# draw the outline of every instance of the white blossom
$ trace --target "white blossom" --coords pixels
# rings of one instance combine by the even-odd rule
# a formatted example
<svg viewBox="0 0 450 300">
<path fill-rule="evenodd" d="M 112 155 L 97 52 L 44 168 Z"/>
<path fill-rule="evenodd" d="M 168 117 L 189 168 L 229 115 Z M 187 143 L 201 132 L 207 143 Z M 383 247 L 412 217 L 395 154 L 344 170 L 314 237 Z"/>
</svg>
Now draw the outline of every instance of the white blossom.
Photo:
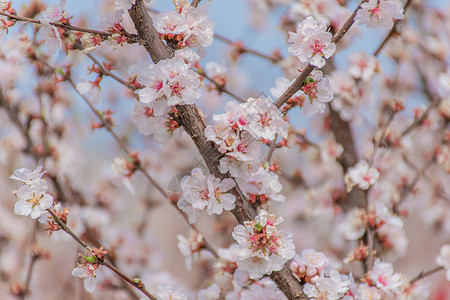
<svg viewBox="0 0 450 300">
<path fill-rule="evenodd" d="M 450 280 L 450 244 L 445 244 L 447 245 L 443 245 L 440 250 L 440 254 L 436 257 L 436 262 L 438 265 L 443 267 L 446 271 L 446 278 L 449 282 Z"/>
<path fill-rule="evenodd" d="M 296 32 L 289 32 L 289 42 L 294 44 L 287 49 L 296 56 L 298 57 L 301 62 L 308 62 L 319 68 L 323 67 L 325 64 L 325 59 L 327 59 L 333 55 L 336 49 L 336 45 L 331 42 L 332 34 L 326 31 L 326 27 L 325 23 L 316 21 L 313 17 L 310 16 L 298 24 Z"/>
<path fill-rule="evenodd" d="M 375 183 L 378 179 L 380 175 L 377 169 L 369 167 L 368 162 L 362 160 L 354 166 L 348 169 L 344 179 L 347 187 L 347 192 L 351 191 L 355 185 L 364 190 L 366 190 Z"/>
<path fill-rule="evenodd" d="M 87 292 L 92 293 L 95 291 L 96 287 L 96 272 L 98 268 L 98 264 L 93 264 L 87 263 L 85 264 L 75 268 L 72 272 L 72 276 L 84 279 L 84 287 Z"/>
<path fill-rule="evenodd" d="M 370 28 L 381 27 L 388 28 L 392 28 L 393 24 L 393 19 L 403 19 L 403 8 L 401 2 L 397 0 L 371 0 L 362 4 L 361 5 L 361 9 L 357 13 L 355 20 L 360 25 L 365 25 Z"/>
<path fill-rule="evenodd" d="M 248 271 L 250 278 L 254 279 L 258 279 L 267 274 L 268 275 L 274 271 L 278 271 L 282 269 L 285 262 L 292 258 L 295 254 L 295 247 L 292 240 L 292 234 L 278 229 L 275 227 L 282 222 L 282 218 L 276 219 L 274 215 L 269 214 L 264 210 L 260 210 L 258 216 L 252 221 L 247 221 L 242 225 L 237 225 L 232 234 L 233 237 L 241 247 L 242 251 L 237 262 L 238 268 Z"/>
<path fill-rule="evenodd" d="M 146 86 L 138 91 L 140 101 L 146 104 L 152 109 L 155 116 L 161 116 L 169 111 L 171 106 L 179 104 L 193 104 L 196 99 L 200 97 L 200 88 L 199 90 L 200 81 L 197 74 L 192 71 L 186 63 L 179 56 L 171 59 L 163 60 L 154 65 L 140 66 L 130 69 L 130 73 L 137 72 L 141 83 Z"/>
<path fill-rule="evenodd" d="M 183 177 L 180 184 L 182 191 L 178 203 L 178 207 L 188 215 L 190 224 L 195 222 L 198 214 L 204 210 L 206 210 L 210 215 L 215 214 L 221 214 L 225 210 L 232 210 L 235 206 L 235 196 L 227 192 L 235 186 L 235 183 L 233 179 L 229 178 L 222 180 L 214 177 L 213 175 L 205 176 L 200 168 L 194 168 L 192 171 L 190 176 Z"/>
</svg>

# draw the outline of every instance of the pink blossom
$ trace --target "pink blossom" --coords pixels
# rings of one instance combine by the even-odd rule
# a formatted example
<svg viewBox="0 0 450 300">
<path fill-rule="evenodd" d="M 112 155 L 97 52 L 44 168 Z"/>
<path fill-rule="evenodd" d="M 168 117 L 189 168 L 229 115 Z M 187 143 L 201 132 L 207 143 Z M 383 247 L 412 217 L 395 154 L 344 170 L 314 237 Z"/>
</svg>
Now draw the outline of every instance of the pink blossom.
<svg viewBox="0 0 450 300">
<path fill-rule="evenodd" d="M 237 225 L 234 229 L 232 235 L 241 247 L 242 251 L 237 262 L 239 268 L 248 271 L 250 278 L 255 279 L 259 279 L 265 274 L 269 275 L 274 271 L 278 271 L 282 269 L 285 262 L 290 259 L 295 255 L 295 247 L 292 241 L 292 234 L 277 229 L 276 226 L 282 222 L 281 218 L 276 219 L 274 215 L 269 214 L 264 210 L 260 210 L 258 216 L 252 221 L 247 221 L 242 225 Z"/>
<path fill-rule="evenodd" d="M 401 2 L 397 0 L 371 0 L 362 4 L 361 5 L 361 9 L 357 13 L 355 20 L 358 24 L 365 25 L 370 28 L 374 28 L 379 26 L 390 29 L 393 25 L 393 19 L 403 19 L 403 8 Z"/>
<path fill-rule="evenodd" d="M 296 32 L 289 32 L 290 37 L 288 41 L 294 44 L 289 47 L 289 51 L 299 58 L 300 62 L 308 62 L 319 68 L 323 67 L 325 64 L 325 60 L 333 55 L 336 49 L 335 44 L 331 42 L 332 34 L 326 31 L 326 25 L 318 22 L 312 17 L 310 16 L 299 24 Z"/>
<path fill-rule="evenodd" d="M 345 175 L 345 182 L 347 187 L 347 191 L 350 192 L 356 184 L 360 189 L 366 190 L 377 181 L 380 175 L 377 169 L 369 167 L 368 163 L 362 160 L 352 167 L 348 169 L 347 173 Z"/>
</svg>

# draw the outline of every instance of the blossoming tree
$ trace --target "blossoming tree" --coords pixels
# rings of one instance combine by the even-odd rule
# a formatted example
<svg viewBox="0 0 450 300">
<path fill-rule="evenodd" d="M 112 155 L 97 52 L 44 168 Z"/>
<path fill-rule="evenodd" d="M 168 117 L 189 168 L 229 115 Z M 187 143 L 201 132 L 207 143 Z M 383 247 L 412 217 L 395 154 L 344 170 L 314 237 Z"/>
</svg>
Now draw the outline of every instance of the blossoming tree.
<svg viewBox="0 0 450 300">
<path fill-rule="evenodd" d="M 12 1 L 0 0 L 0 107 L 2 123 L 0 133 L 0 159 L 3 190 L 13 190 L 11 197 L 5 192 L 0 203 L 0 299 L 56 299 L 70 295 L 71 299 L 341 299 L 447 299 L 450 295 L 450 147 L 450 7 L 433 7 L 420 0 L 364 0 L 360 2 L 335 0 L 249 0 L 250 14 L 248 20 L 255 29 L 262 29 L 267 19 L 276 19 L 285 45 L 269 54 L 240 40 L 234 41 L 215 32 L 208 10 L 219 2 L 174 0 L 170 10 L 160 11 L 142 0 L 104 0 L 96 14 L 72 15 L 65 2 L 30 0 L 21 6 Z M 283 77 L 271 78 L 270 97 L 249 88 L 239 69 L 240 62 L 251 55 L 270 63 Z M 359 40 L 368 41 L 371 27 L 382 33 L 377 49 L 354 50 L 353 45 Z M 215 41 L 224 42 L 229 55 L 225 61 L 213 61 L 207 50 Z"/>
</svg>

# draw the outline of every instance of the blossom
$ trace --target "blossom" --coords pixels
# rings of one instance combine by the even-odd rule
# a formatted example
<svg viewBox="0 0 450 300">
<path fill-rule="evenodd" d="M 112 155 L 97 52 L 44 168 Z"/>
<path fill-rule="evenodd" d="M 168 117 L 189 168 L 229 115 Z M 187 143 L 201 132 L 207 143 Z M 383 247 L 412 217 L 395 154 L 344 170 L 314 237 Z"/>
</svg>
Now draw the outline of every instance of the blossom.
<svg viewBox="0 0 450 300">
<path fill-rule="evenodd" d="M 260 167 L 256 172 L 251 174 L 244 183 L 240 185 L 241 189 L 248 197 L 250 202 L 253 203 L 258 202 L 259 204 L 263 204 L 270 200 L 280 202 L 285 202 L 285 196 L 278 194 L 282 191 L 282 186 L 278 179 L 278 175 L 270 171 L 269 168 Z"/>
<path fill-rule="evenodd" d="M 353 240 L 357 240 L 363 236 L 366 230 L 366 225 L 363 221 L 366 214 L 365 210 L 361 208 L 353 208 L 347 212 L 343 220 L 339 223 L 338 227 L 338 231 L 342 237 L 346 239 L 351 241 Z"/>
<path fill-rule="evenodd" d="M 135 3 L 136 0 L 115 0 L 116 9 L 119 10 L 127 10 L 131 8 Z"/>
<path fill-rule="evenodd" d="M 240 300 L 252 300 L 256 299 L 263 300 L 274 300 L 272 299 L 281 300 L 287 300 L 286 296 L 279 290 L 274 282 L 270 280 L 262 280 L 255 284 L 250 285 L 247 289 L 243 289 L 241 295 Z"/>
<path fill-rule="evenodd" d="M 255 279 L 259 279 L 265 274 L 269 275 L 274 271 L 280 271 L 283 267 L 284 263 L 295 256 L 295 247 L 292 240 L 292 234 L 278 229 L 275 227 L 282 222 L 282 218 L 278 218 L 264 210 L 260 210 L 258 215 L 254 220 L 244 222 L 244 225 L 239 224 L 234 229 L 232 235 L 233 237 L 241 247 L 242 250 L 237 261 L 238 268 L 248 271 L 250 278 Z"/>
<path fill-rule="evenodd" d="M 358 24 L 365 25 L 370 28 L 380 27 L 389 28 L 393 27 L 393 19 L 403 19 L 403 8 L 401 2 L 397 0 L 371 0 L 362 4 L 361 5 L 361 9 L 357 13 L 355 20 Z"/>
<path fill-rule="evenodd" d="M 178 6 L 176 11 L 162 12 L 157 15 L 154 20 L 155 27 L 160 35 L 168 44 L 173 45 L 178 49 L 186 47 L 201 49 L 210 46 L 213 40 L 213 23 L 195 7 L 190 6 L 187 2 Z"/>
<path fill-rule="evenodd" d="M 289 124 L 285 121 L 281 112 L 273 103 L 273 101 L 268 97 L 261 97 L 257 98 L 249 98 L 243 106 L 248 115 L 249 123 L 247 129 L 253 136 L 256 139 L 268 139 L 273 140 L 276 134 L 278 134 L 285 138 L 287 138 Z"/>
<path fill-rule="evenodd" d="M 320 150 L 320 153 L 321 159 L 324 163 L 335 162 L 337 158 L 341 156 L 343 152 L 343 146 L 339 144 L 332 140 L 325 140 L 319 143 Z"/>
<path fill-rule="evenodd" d="M 134 164 L 125 158 L 116 157 L 114 160 L 113 164 L 111 164 L 111 169 L 113 173 L 130 192 L 132 194 L 134 194 L 135 190 L 133 185 L 130 179 L 133 173 L 132 169 L 133 171 Z"/>
<path fill-rule="evenodd" d="M 101 95 L 101 90 L 99 84 L 100 83 L 96 81 L 94 82 L 88 81 L 79 82 L 76 86 L 77 91 L 82 95 L 86 95 L 89 100 L 90 101 L 94 104 L 100 103 L 102 98 Z"/>
<path fill-rule="evenodd" d="M 301 280 L 304 280 L 306 276 L 310 279 L 314 277 L 322 276 L 324 268 L 329 264 L 329 259 L 321 252 L 317 252 L 313 249 L 306 249 L 302 251 L 301 256 L 297 255 L 295 256 L 293 261 L 290 266 L 291 271 Z"/>
<path fill-rule="evenodd" d="M 58 5 L 54 5 L 50 6 L 45 10 L 41 13 L 41 15 L 38 19 L 40 20 L 42 24 L 50 26 L 49 22 L 50 23 L 56 22 L 58 21 L 63 18 L 64 18 L 64 6 L 66 2 L 66 0 L 61 0 L 61 1 Z"/>
<path fill-rule="evenodd" d="M 31 214 L 31 218 L 35 219 L 38 218 L 45 213 L 47 209 L 51 207 L 53 203 L 53 197 L 45 193 L 48 187 L 40 186 L 33 186 L 23 185 L 16 193 L 16 195 L 19 200 L 14 207 L 14 212 L 18 215 L 27 216 Z"/>
<path fill-rule="evenodd" d="M 53 205 L 53 197 L 46 193 L 47 189 L 47 185 L 45 180 L 41 178 L 45 172 L 41 172 L 43 166 L 38 166 L 34 171 L 24 168 L 17 169 L 9 178 L 20 181 L 24 183 L 19 189 L 13 192 L 19 200 L 14 207 L 14 212 L 18 215 L 27 216 L 31 214 L 31 218 L 35 219 L 46 213 L 46 210 Z"/>
<path fill-rule="evenodd" d="M 66 0 L 62 0 L 58 5 L 54 5 L 50 6 L 40 14 L 39 20 L 43 26 L 40 30 L 41 34 L 41 37 L 47 41 L 47 47 L 50 53 L 54 54 L 58 48 L 58 42 L 59 46 L 62 52 L 62 42 L 60 37 L 60 33 L 59 29 L 49 23 L 54 23 L 59 21 L 65 17 L 64 7 Z"/>
<path fill-rule="evenodd" d="M 445 244 L 447 245 L 443 245 L 440 250 L 440 254 L 436 257 L 436 263 L 446 269 L 446 278 L 449 282 L 450 280 L 450 244 Z"/>
<path fill-rule="evenodd" d="M 320 300 L 324 299 L 335 300 L 341 299 L 346 300 L 350 300 L 354 298 L 344 295 L 349 290 L 351 282 L 348 276 L 339 274 L 339 272 L 332 270 L 328 276 L 319 278 L 313 283 L 315 284 L 307 283 L 305 285 L 303 291 L 309 299 Z"/>
<path fill-rule="evenodd" d="M 178 243 L 178 247 L 180 251 L 185 257 L 185 264 L 187 269 L 191 271 L 193 259 L 199 259 L 201 249 L 203 249 L 204 245 L 203 236 L 199 233 L 191 231 L 189 239 L 187 239 L 181 235 L 177 235 Z"/>
<path fill-rule="evenodd" d="M 376 57 L 368 54 L 364 52 L 357 52 L 359 53 L 354 53 L 348 57 L 349 64 L 348 73 L 355 79 L 360 79 L 363 81 L 367 82 L 371 80 L 375 73 L 380 72 L 380 65 Z"/>
<path fill-rule="evenodd" d="M 307 101 L 305 101 L 305 108 L 304 113 L 323 113 L 325 109 L 325 103 L 330 102 L 334 98 L 334 94 L 329 79 L 326 77 L 324 77 L 322 72 L 318 70 L 314 70 L 309 77 L 308 76 L 303 85 L 301 89 L 307 97 Z"/>
<path fill-rule="evenodd" d="M 190 223 L 194 223 L 198 214 L 205 209 L 210 215 L 215 214 L 221 214 L 225 210 L 232 210 L 235 206 L 235 196 L 227 192 L 235 186 L 235 183 L 233 179 L 229 178 L 222 180 L 214 177 L 213 175 L 205 176 L 200 168 L 194 168 L 191 173 L 191 176 L 187 176 L 183 177 L 180 184 L 182 191 L 177 206 L 188 215 L 189 221 Z"/>
<path fill-rule="evenodd" d="M 354 79 L 346 72 L 334 71 L 330 77 L 332 88 L 335 96 L 333 101 L 331 103 L 331 107 L 338 112 L 340 117 L 344 120 L 348 121 L 352 120 L 357 113 L 361 102 L 361 98 L 359 88 L 362 84 L 357 85 Z"/>
<path fill-rule="evenodd" d="M 72 270 L 72 276 L 84 279 L 84 287 L 89 293 L 93 293 L 95 291 L 96 287 L 96 272 L 100 264 L 96 263 L 92 263 L 86 262 L 82 264 L 77 265 L 79 266 Z"/>
<path fill-rule="evenodd" d="M 357 291 L 359 295 L 360 296 L 356 299 L 362 299 L 360 300 L 367 299 L 376 300 L 380 300 L 382 299 L 381 296 L 379 289 L 373 286 L 370 286 L 366 284 L 362 284 L 358 286 L 358 290 Z"/>
<path fill-rule="evenodd" d="M 11 1 L 7 0 L 1 0 L 0 3 L 0 10 L 3 11 L 5 10 L 11 6 Z"/>
<path fill-rule="evenodd" d="M 155 116 L 161 116 L 169 111 L 171 106 L 179 104 L 193 104 L 196 99 L 200 97 L 200 81 L 198 77 L 180 57 L 176 57 L 171 59 L 163 60 L 153 65 L 141 66 L 140 83 L 144 84 L 145 88 L 138 90 L 139 98 L 142 103 L 147 104 L 152 109 Z M 137 70 L 135 68 L 130 70 Z"/>
<path fill-rule="evenodd" d="M 438 77 L 438 85 L 439 91 L 442 97 L 449 97 L 450 95 L 450 70 L 446 73 L 441 73 Z"/>
<path fill-rule="evenodd" d="M 158 286 L 155 296 L 156 296 L 158 300 L 188 300 L 188 297 L 182 292 L 175 288 L 168 285 L 163 284 Z"/>
<path fill-rule="evenodd" d="M 313 17 L 310 16 L 298 24 L 296 32 L 289 32 L 289 42 L 294 44 L 289 47 L 288 51 L 298 57 L 301 62 L 308 62 L 319 68 L 323 67 L 325 64 L 325 60 L 333 55 L 336 49 L 336 45 L 331 42 L 332 34 L 326 31 L 326 27 L 325 23 L 316 21 Z"/>
<path fill-rule="evenodd" d="M 219 300 L 221 291 L 218 285 L 216 284 L 212 284 L 211 286 L 206 289 L 199 291 L 197 299 L 200 300 Z"/>
<path fill-rule="evenodd" d="M 381 262 L 378 258 L 374 263 L 373 269 L 369 273 L 369 277 L 371 281 L 373 286 L 375 286 L 381 290 L 385 293 L 390 296 L 399 292 L 399 288 L 402 284 L 401 274 L 397 273 L 394 274 L 393 267 L 390 263 Z"/>
<path fill-rule="evenodd" d="M 83 48 L 83 53 L 88 53 L 95 50 L 97 46 L 99 46 L 104 39 L 98 35 L 96 35 L 89 33 L 84 33 L 80 40 L 82 42 Z"/>
<path fill-rule="evenodd" d="M 354 166 L 348 169 L 344 179 L 347 187 L 347 192 L 351 191 L 355 185 L 364 190 L 366 190 L 377 181 L 380 175 L 377 169 L 369 167 L 368 163 L 362 160 Z"/>
<path fill-rule="evenodd" d="M 171 112 L 168 114 L 160 116 L 161 117 L 154 116 L 153 111 L 149 106 L 142 103 L 141 102 L 137 102 L 131 113 L 131 120 L 137 127 L 140 133 L 144 135 L 151 135 L 155 138 L 158 143 L 165 143 L 173 140 L 181 136 L 182 131 L 177 121 L 174 120 L 173 116 L 177 113 L 175 108 L 172 108 Z"/>
<path fill-rule="evenodd" d="M 41 171 L 43 167 L 42 166 L 38 166 L 34 171 L 32 171 L 26 168 L 22 168 L 16 169 L 13 173 L 9 178 L 15 180 L 22 181 L 24 184 L 29 185 L 34 185 L 39 184 L 43 175 L 46 171 L 41 172 Z"/>
</svg>

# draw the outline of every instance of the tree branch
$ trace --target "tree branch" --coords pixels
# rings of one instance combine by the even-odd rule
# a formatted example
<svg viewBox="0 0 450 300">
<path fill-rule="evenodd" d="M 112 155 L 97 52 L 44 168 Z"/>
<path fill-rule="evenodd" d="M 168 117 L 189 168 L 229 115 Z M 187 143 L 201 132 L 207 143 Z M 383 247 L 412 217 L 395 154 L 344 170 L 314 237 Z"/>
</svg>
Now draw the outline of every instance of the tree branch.
<svg viewBox="0 0 450 300">
<path fill-rule="evenodd" d="M 223 156 L 218 150 L 217 145 L 212 142 L 207 140 L 204 133 L 205 125 L 195 105 L 176 105 L 177 109 L 180 115 L 183 127 L 193 140 L 206 163 L 207 167 L 214 176 L 218 178 L 225 178 L 230 176 L 222 174 L 219 170 L 219 160 Z M 130 15 L 141 38 L 145 41 L 144 45 L 155 63 L 161 60 L 172 57 L 173 51 L 163 43 L 159 35 L 150 34 L 156 31 L 146 9 L 141 0 L 137 0 L 129 11 Z M 300 284 L 285 265 L 282 271 L 272 273 L 271 277 L 276 283 L 282 292 L 290 299 L 299 299 L 302 294 L 302 288 Z M 250 219 L 256 216 L 256 210 L 252 208 L 240 189 L 237 185 L 232 191 L 236 196 L 236 207 L 232 212 L 240 223 Z"/>
</svg>

